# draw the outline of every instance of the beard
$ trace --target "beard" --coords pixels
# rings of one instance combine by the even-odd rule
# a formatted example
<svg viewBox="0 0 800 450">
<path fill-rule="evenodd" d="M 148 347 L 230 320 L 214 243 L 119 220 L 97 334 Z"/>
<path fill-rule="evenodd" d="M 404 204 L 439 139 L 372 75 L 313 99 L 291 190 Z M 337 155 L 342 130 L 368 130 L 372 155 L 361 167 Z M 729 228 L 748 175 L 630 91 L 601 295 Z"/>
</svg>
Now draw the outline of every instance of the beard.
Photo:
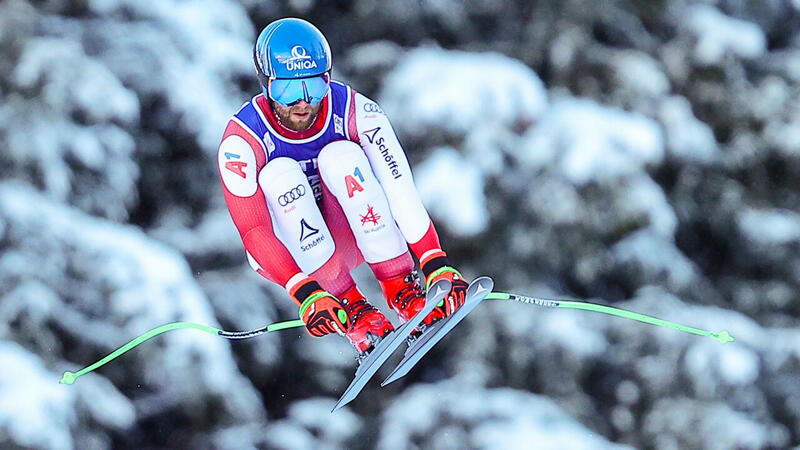
<svg viewBox="0 0 800 450">
<path fill-rule="evenodd" d="M 304 131 L 311 127 L 318 115 L 322 106 L 322 102 L 315 105 L 310 105 L 304 102 L 289 107 L 281 105 L 276 102 L 271 101 L 273 110 L 281 124 L 292 131 L 299 132 Z"/>
</svg>

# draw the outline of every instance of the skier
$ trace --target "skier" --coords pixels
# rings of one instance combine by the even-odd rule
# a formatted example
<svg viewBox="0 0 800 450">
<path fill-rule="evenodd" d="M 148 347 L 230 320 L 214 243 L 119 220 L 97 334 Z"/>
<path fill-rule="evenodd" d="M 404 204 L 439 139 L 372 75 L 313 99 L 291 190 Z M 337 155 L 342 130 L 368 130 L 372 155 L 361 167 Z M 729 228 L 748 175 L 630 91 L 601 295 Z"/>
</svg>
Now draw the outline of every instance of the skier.
<svg viewBox="0 0 800 450">
<path fill-rule="evenodd" d="M 450 280 L 452 288 L 441 304 L 423 320 L 423 327 L 450 315 L 464 303 L 468 283 L 451 264 L 441 247 L 437 233 L 415 187 L 408 161 L 389 121 L 377 103 L 330 77 L 332 62 L 328 41 L 315 26 L 299 18 L 285 18 L 270 23 L 260 34 L 254 46 L 254 64 L 262 92 L 243 105 L 227 124 L 218 152 L 218 167 L 228 209 L 243 241 L 249 263 L 261 276 L 284 287 L 300 309 L 300 315 L 312 337 L 336 333 L 346 336 L 363 359 L 383 336 L 395 329 L 389 320 L 364 297 L 349 272 L 366 261 L 377 279 L 388 304 L 403 324 L 424 306 L 425 294 L 408 247 L 416 256 L 428 287 L 441 278 Z"/>
</svg>

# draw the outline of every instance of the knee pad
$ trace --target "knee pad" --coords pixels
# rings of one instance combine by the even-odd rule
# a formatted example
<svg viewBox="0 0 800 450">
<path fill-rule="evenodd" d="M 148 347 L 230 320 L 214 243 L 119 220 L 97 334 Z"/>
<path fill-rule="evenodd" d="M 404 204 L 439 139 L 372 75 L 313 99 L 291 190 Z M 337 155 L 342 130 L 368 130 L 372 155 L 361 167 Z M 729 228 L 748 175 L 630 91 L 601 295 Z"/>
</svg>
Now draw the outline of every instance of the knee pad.
<svg viewBox="0 0 800 450">
<path fill-rule="evenodd" d="M 341 206 L 361 252 L 368 263 L 382 262 L 396 257 L 407 251 L 407 244 L 396 224 L 386 196 L 361 147 L 353 142 L 341 140 L 327 144 L 321 151 L 318 157 L 318 167 L 323 181 Z"/>
<path fill-rule="evenodd" d="M 315 200 L 309 181 L 296 161 L 286 157 L 280 157 L 269 161 L 260 171 L 258 181 L 268 205 L 275 232 L 294 258 L 301 270 L 306 273 L 310 273 L 318 269 L 331 258 L 335 250 L 334 240 L 324 220 Z"/>
<path fill-rule="evenodd" d="M 318 165 L 321 177 L 328 188 L 342 205 L 346 203 L 355 204 L 363 203 L 377 197 L 382 197 L 385 201 L 385 194 L 372 170 L 368 160 L 361 147 L 353 142 L 341 140 L 330 143 L 323 148 L 318 157 Z"/>
</svg>

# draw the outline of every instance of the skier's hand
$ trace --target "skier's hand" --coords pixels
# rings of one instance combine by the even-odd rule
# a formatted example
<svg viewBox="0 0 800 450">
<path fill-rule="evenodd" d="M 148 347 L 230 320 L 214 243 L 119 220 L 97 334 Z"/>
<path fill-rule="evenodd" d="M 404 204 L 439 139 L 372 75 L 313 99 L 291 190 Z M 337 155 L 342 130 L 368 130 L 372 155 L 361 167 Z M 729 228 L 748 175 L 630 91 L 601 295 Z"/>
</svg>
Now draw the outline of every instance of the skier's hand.
<svg viewBox="0 0 800 450">
<path fill-rule="evenodd" d="M 464 304 L 469 283 L 463 277 L 455 268 L 449 266 L 445 266 L 430 274 L 426 282 L 428 289 L 437 281 L 443 279 L 450 281 L 451 285 L 450 292 L 446 295 L 442 301 L 437 307 L 445 316 L 449 316 Z"/>
<path fill-rule="evenodd" d="M 348 316 L 343 306 L 338 299 L 326 291 L 322 290 L 317 290 L 304 299 L 300 307 L 300 317 L 306 325 L 307 330 L 312 336 L 319 337 L 333 333 L 344 335 L 350 325 Z"/>
</svg>

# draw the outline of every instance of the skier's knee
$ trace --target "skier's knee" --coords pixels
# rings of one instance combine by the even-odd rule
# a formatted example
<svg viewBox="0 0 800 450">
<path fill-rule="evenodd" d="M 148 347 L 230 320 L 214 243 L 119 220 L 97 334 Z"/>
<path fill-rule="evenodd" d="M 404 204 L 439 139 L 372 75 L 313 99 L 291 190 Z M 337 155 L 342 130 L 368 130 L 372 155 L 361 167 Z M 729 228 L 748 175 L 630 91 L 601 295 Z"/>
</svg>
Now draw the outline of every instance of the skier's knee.
<svg viewBox="0 0 800 450">
<path fill-rule="evenodd" d="M 295 179 L 306 178 L 298 162 L 288 157 L 280 157 L 271 160 L 263 167 L 259 174 L 259 182 L 261 186 L 265 191 L 270 190 L 274 186 L 280 184 L 288 179 Z"/>
<path fill-rule="evenodd" d="M 260 172 L 258 180 L 268 202 L 271 206 L 278 207 L 276 206 L 284 207 L 289 204 L 303 199 L 303 201 L 313 200 L 313 193 L 308 181 L 299 164 L 293 159 L 284 157 L 280 157 L 268 162 Z"/>
<path fill-rule="evenodd" d="M 384 195 L 367 157 L 360 146 L 350 141 L 335 141 L 325 146 L 321 151 L 318 157 L 318 164 L 321 177 L 331 191 L 341 202 L 343 197 L 352 198 L 355 192 L 367 190 L 369 196 Z"/>
<path fill-rule="evenodd" d="M 362 148 L 354 142 L 343 140 L 330 143 L 323 147 L 318 157 L 319 170 L 330 178 L 350 175 L 357 171 L 361 178 L 366 177 L 374 178 L 372 171 L 367 158 Z"/>
</svg>

